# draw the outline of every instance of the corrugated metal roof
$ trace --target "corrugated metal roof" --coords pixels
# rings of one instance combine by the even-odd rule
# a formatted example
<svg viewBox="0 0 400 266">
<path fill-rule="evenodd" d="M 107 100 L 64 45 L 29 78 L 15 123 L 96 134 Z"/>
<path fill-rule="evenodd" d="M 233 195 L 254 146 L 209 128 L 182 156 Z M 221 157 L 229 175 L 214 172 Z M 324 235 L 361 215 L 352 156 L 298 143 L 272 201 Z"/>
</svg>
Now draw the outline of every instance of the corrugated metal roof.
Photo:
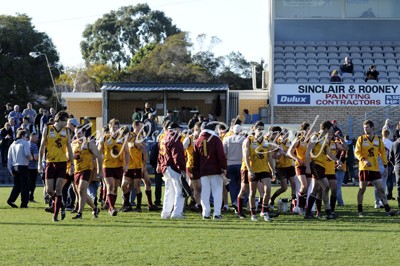
<svg viewBox="0 0 400 266">
<path fill-rule="evenodd" d="M 187 84 L 175 83 L 177 84 L 169 83 L 106 83 L 102 86 L 101 90 L 111 91 L 132 92 L 137 92 L 160 91 L 181 91 L 198 92 L 221 91 L 228 91 L 228 84 L 218 84 L 196 83 L 191 83 Z"/>
</svg>

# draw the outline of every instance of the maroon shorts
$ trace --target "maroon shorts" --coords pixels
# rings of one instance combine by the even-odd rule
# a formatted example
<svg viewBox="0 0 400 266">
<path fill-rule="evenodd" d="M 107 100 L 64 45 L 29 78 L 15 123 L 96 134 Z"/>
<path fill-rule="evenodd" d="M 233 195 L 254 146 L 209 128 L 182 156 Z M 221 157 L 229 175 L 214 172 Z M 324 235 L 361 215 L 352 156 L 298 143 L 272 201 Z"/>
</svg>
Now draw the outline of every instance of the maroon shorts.
<svg viewBox="0 0 400 266">
<path fill-rule="evenodd" d="M 328 174 L 330 175 L 326 175 L 326 178 L 329 180 L 337 180 L 336 177 L 336 175 L 334 174 Z"/>
<path fill-rule="evenodd" d="M 292 166 L 288 167 L 282 168 L 277 168 L 277 178 L 280 179 L 288 178 L 293 177 L 296 175 L 295 168 Z"/>
<path fill-rule="evenodd" d="M 306 174 L 306 167 L 304 166 L 299 166 L 295 168 L 296 174 L 298 176 L 303 175 L 307 177 L 305 178 L 310 178 L 313 176 L 310 174 Z"/>
<path fill-rule="evenodd" d="M 54 179 L 61 178 L 65 179 L 66 175 L 67 162 L 46 162 L 45 177 L 45 179 Z"/>
<path fill-rule="evenodd" d="M 246 171 L 241 171 L 241 182 L 245 184 L 249 184 L 249 181 L 253 182 L 257 182 L 261 180 L 266 178 L 270 178 L 272 177 L 270 172 L 263 172 L 255 173 L 255 176 L 249 178 L 248 171 L 249 170 L 244 170 Z"/>
<path fill-rule="evenodd" d="M 74 181 L 76 185 L 78 185 L 81 179 L 82 180 L 89 182 L 91 177 L 92 171 L 90 170 L 85 170 L 81 172 L 76 172 L 74 175 Z"/>
<path fill-rule="evenodd" d="M 313 163 L 310 164 L 312 176 L 315 180 L 323 180 L 321 179 L 326 178 L 325 173 L 325 168 L 317 164 Z"/>
<path fill-rule="evenodd" d="M 103 176 L 106 178 L 112 177 L 116 179 L 120 179 L 121 180 L 123 176 L 123 168 L 121 167 L 117 167 L 119 168 L 104 168 L 103 171 Z"/>
<path fill-rule="evenodd" d="M 381 175 L 379 171 L 359 170 L 359 181 L 372 181 L 376 180 L 381 179 Z"/>
<path fill-rule="evenodd" d="M 141 179 L 142 177 L 142 169 L 138 168 L 140 169 L 128 169 L 128 170 L 125 174 L 126 177 L 133 179 Z"/>
</svg>

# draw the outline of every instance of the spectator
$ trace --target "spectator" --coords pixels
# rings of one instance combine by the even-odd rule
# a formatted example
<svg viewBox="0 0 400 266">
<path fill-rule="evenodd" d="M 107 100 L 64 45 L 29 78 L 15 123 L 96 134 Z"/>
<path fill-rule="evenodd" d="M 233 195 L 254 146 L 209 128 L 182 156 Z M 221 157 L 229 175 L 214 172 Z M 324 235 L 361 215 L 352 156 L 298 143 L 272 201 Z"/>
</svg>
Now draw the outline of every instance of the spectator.
<svg viewBox="0 0 400 266">
<path fill-rule="evenodd" d="M 52 118 L 53 119 L 54 119 L 56 115 L 56 111 L 52 106 L 50 109 L 49 120 Z"/>
<path fill-rule="evenodd" d="M 355 174 L 354 167 L 355 159 L 354 150 L 356 142 L 356 140 L 354 139 L 350 140 L 349 135 L 345 135 L 344 137 L 346 144 L 349 148 L 347 152 L 346 163 L 346 171 L 344 181 L 343 183 L 346 184 L 351 181 L 352 181 L 355 186 L 357 183 L 357 175 Z"/>
<path fill-rule="evenodd" d="M 33 124 L 36 116 L 37 114 L 35 110 L 33 109 L 32 108 L 32 103 L 30 102 L 27 103 L 27 108 L 23 110 L 22 115 L 23 117 L 28 116 L 29 118 L 29 123 Z"/>
<path fill-rule="evenodd" d="M 378 81 L 379 72 L 376 69 L 374 65 L 371 65 L 369 69 L 366 73 L 365 83 L 366 82 L 369 80 L 374 80 Z"/>
<path fill-rule="evenodd" d="M 188 128 L 191 129 L 192 129 L 198 120 L 199 113 L 194 113 L 193 117 L 191 117 L 193 118 L 189 120 L 188 124 Z"/>
<path fill-rule="evenodd" d="M 227 176 L 230 180 L 229 186 L 229 190 L 232 203 L 232 205 L 237 212 L 237 199 L 240 191 L 241 185 L 241 172 L 242 156 L 243 158 L 242 151 L 242 144 L 246 138 L 241 135 L 242 129 L 240 125 L 233 126 L 233 131 L 234 135 L 229 136 L 224 139 L 223 142 L 224 151 L 227 159 Z"/>
<path fill-rule="evenodd" d="M 13 109 L 11 103 L 7 103 L 5 107 L 6 108 L 4 114 L 5 121 L 8 121 L 8 116 L 11 111 L 13 111 Z"/>
<path fill-rule="evenodd" d="M 20 111 L 20 107 L 17 105 L 15 105 L 14 108 L 14 110 L 10 112 L 8 118 L 13 118 L 15 119 L 15 123 L 17 127 L 17 128 L 21 125 L 22 121 L 22 113 Z"/>
<path fill-rule="evenodd" d="M 208 122 L 212 122 L 217 121 L 217 120 L 214 114 L 210 113 L 208 115 Z"/>
<path fill-rule="evenodd" d="M 27 133 L 23 130 L 19 130 L 17 134 L 15 142 L 12 143 L 8 152 L 8 160 L 7 165 L 10 172 L 14 177 L 14 185 L 9 198 L 6 202 L 13 208 L 19 208 L 14 202 L 21 193 L 21 208 L 27 208 L 29 199 L 28 180 L 28 166 L 29 162 L 32 158 L 29 142 L 27 140 Z"/>
<path fill-rule="evenodd" d="M 154 119 L 154 117 L 153 113 L 149 113 L 148 116 L 148 118 L 143 122 L 145 123 L 144 130 L 145 134 L 146 132 L 147 139 L 151 139 L 152 135 L 156 130 L 157 129 L 157 125 Z M 146 150 L 149 151 L 149 149 Z"/>
<path fill-rule="evenodd" d="M 251 114 L 250 116 L 249 111 L 248 109 L 244 109 L 243 112 L 244 120 L 244 124 L 251 124 Z"/>
<path fill-rule="evenodd" d="M 151 114 L 155 115 L 156 111 L 156 110 L 153 109 L 147 101 L 145 104 L 144 110 L 144 114 L 142 118 L 142 119 L 144 122 L 147 118 L 148 119 L 149 114 Z"/>
<path fill-rule="evenodd" d="M 394 200 L 393 195 L 393 188 L 395 181 L 394 168 L 392 164 L 388 163 L 386 174 L 386 185 L 385 183 L 387 190 L 387 199 L 390 200 Z M 388 160 L 389 158 L 390 152 L 392 148 L 393 142 L 392 143 L 392 138 L 390 138 L 391 131 L 387 129 L 382 129 L 382 139 L 386 149 L 386 153 Z M 384 180 L 384 178 L 381 179 Z"/>
<path fill-rule="evenodd" d="M 173 115 L 173 111 L 169 109 L 167 110 L 167 114 L 164 118 L 164 121 L 170 120 L 169 121 L 175 122 L 175 119 Z"/>
<path fill-rule="evenodd" d="M 140 108 L 135 108 L 135 111 L 132 116 L 132 120 L 133 122 L 137 120 L 140 121 L 142 121 L 142 109 Z"/>
<path fill-rule="evenodd" d="M 373 11 L 372 8 L 368 8 L 367 10 L 363 12 L 360 16 L 360 18 L 375 18 L 376 16 Z"/>
<path fill-rule="evenodd" d="M 34 126 L 30 122 L 29 123 L 30 119 L 28 116 L 24 116 L 23 118 L 23 122 L 19 128 L 19 129 L 23 129 L 23 130 L 27 131 L 27 132 L 28 137 L 31 133 L 36 133 Z"/>
<path fill-rule="evenodd" d="M 35 202 L 34 197 L 34 193 L 36 186 L 36 181 L 38 173 L 38 167 L 37 163 L 38 159 L 38 145 L 37 147 L 38 139 L 38 134 L 34 133 L 30 133 L 30 139 L 29 143 L 30 145 L 30 152 L 32 156 L 32 158 L 29 162 L 28 168 L 29 176 L 28 186 L 29 196 L 29 201 L 31 202 Z"/>
<path fill-rule="evenodd" d="M 337 134 L 336 133 L 338 132 L 340 137 L 343 137 L 343 134 L 341 130 L 338 126 L 338 124 L 337 120 L 332 120 L 331 122 L 333 126 L 333 133 Z"/>
<path fill-rule="evenodd" d="M 178 123 L 186 123 L 184 124 L 188 123 L 188 122 L 190 118 L 190 112 L 186 107 L 182 106 L 181 109 L 178 114 Z"/>
<path fill-rule="evenodd" d="M 396 179 L 397 187 L 397 198 L 399 208 L 400 206 L 400 138 L 398 138 L 393 144 L 390 151 L 389 158 L 389 159 L 391 163 L 394 167 L 394 171 Z"/>
<path fill-rule="evenodd" d="M 396 126 L 395 131 L 394 140 L 396 140 L 400 138 L 400 120 L 399 122 Z"/>
<path fill-rule="evenodd" d="M 39 132 L 39 136 L 41 134 L 40 127 L 40 123 L 42 115 L 43 117 L 43 113 L 44 109 L 43 108 L 39 108 L 39 112 L 38 113 L 35 117 L 34 121 L 34 125 L 36 132 Z"/>
<path fill-rule="evenodd" d="M 9 122 L 6 122 L 4 126 L 0 131 L 1 144 L 0 145 L 1 151 L 2 163 L 3 167 L 5 167 L 7 163 L 7 157 L 9 148 L 14 139 L 14 135 Z"/>
<path fill-rule="evenodd" d="M 48 110 L 43 110 L 43 114 L 40 120 L 40 135 L 42 134 L 43 130 L 43 129 L 47 124 L 49 122 L 49 118 L 50 118 Z"/>
<path fill-rule="evenodd" d="M 331 74 L 330 81 L 332 83 L 341 83 L 342 81 L 341 77 L 339 75 L 337 70 L 333 70 Z"/>
<path fill-rule="evenodd" d="M 10 118 L 9 121 L 9 123 L 11 127 L 13 140 L 15 139 L 18 127 L 16 125 L 15 120 L 14 118 Z"/>
<path fill-rule="evenodd" d="M 350 58 L 351 57 L 345 57 L 344 62 L 340 67 L 341 74 L 342 73 L 350 73 L 354 75 L 354 67 L 352 62 Z"/>
<path fill-rule="evenodd" d="M 198 121 L 199 122 L 203 123 L 207 121 L 205 119 L 202 115 L 198 115 L 197 117 Z"/>
<path fill-rule="evenodd" d="M 393 131 L 391 129 L 391 121 L 390 119 L 386 119 L 385 122 L 384 126 L 382 128 L 382 133 L 384 130 L 388 130 L 389 132 L 388 140 L 389 138 L 389 140 L 393 140 L 393 133 L 392 133 Z"/>
</svg>

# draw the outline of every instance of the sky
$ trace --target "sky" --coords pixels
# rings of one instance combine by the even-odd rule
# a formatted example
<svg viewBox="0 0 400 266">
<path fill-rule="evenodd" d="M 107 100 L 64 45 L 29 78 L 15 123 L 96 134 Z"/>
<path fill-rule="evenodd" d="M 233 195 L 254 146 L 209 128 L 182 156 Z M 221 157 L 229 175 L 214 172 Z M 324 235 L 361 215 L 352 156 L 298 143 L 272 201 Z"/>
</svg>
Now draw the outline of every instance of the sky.
<svg viewBox="0 0 400 266">
<path fill-rule="evenodd" d="M 32 23 L 37 30 L 46 33 L 52 40 L 55 45 L 60 56 L 60 63 L 66 67 L 78 67 L 84 65 L 80 50 L 80 44 L 85 26 L 93 23 L 111 10 L 118 10 L 121 6 L 135 5 L 139 3 L 148 3 L 151 9 L 163 11 L 167 17 L 171 18 L 173 23 L 182 30 L 190 33 L 191 40 L 195 43 L 195 38 L 200 34 L 205 34 L 209 37 L 216 36 L 223 41 L 211 50 L 217 56 L 226 55 L 233 51 L 242 53 L 246 60 L 260 62 L 261 58 L 266 59 L 267 51 L 267 24 L 268 4 L 270 0 L 157 0 L 139 1 L 117 0 L 34 0 L 2 0 L 2 6 L 0 10 L 0 14 L 5 15 L 27 14 L 32 19 Z"/>
</svg>

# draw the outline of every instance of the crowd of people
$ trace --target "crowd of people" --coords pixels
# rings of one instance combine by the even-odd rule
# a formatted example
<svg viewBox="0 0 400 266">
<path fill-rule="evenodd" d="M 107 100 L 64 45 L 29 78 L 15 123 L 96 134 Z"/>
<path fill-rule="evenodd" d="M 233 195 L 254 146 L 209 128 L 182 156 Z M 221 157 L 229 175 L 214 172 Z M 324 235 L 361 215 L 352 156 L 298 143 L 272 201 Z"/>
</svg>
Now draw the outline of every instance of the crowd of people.
<svg viewBox="0 0 400 266">
<path fill-rule="evenodd" d="M 8 121 L 12 121 L 13 130 L 2 136 L 3 144 L 5 139 L 10 139 L 5 164 L 14 178 L 14 186 L 6 203 L 17 209 L 16 198 L 21 195 L 20 208 L 27 208 L 30 201 L 34 202 L 34 193 L 37 175 L 42 175 L 45 186 L 45 199 L 49 206 L 45 210 L 51 213 L 53 222 L 65 219 L 67 210 L 75 214 L 71 219 L 82 219 L 85 204 L 89 204 L 93 216 L 97 218 L 101 209 L 106 210 L 112 217 L 121 212 L 142 212 L 142 181 L 149 211 L 161 211 L 161 219 L 182 219 L 186 210 L 200 213 L 204 219 L 222 219 L 223 214 L 233 209 L 239 219 L 247 219 L 248 214 L 251 221 L 258 221 L 260 216 L 265 222 L 279 216 L 281 210 L 277 210 L 277 198 L 290 188 L 290 211 L 309 219 L 320 218 L 333 219 L 337 218 L 336 207 L 346 204 L 341 189 L 347 174 L 352 179 L 358 179 L 352 167 L 356 158 L 359 162 L 357 206 L 358 215 L 363 218 L 363 196 L 368 184 L 373 185 L 376 191 L 375 208 L 384 208 L 387 214 L 391 216 L 397 213 L 389 206 L 388 200 L 393 199 L 393 188 L 396 183 L 398 191 L 398 203 L 400 207 L 400 151 L 399 124 L 394 131 L 388 119 L 382 129 L 382 137 L 375 135 L 373 122 L 368 120 L 363 123 L 364 134 L 352 142 L 340 129 L 336 120 L 322 122 L 317 129 L 305 121 L 298 130 L 291 138 L 288 130 L 279 126 L 268 126 L 257 120 L 248 132 L 243 132 L 240 118 L 233 119 L 229 126 L 217 121 L 211 113 L 207 120 L 197 113 L 188 122 L 188 128 L 183 129 L 170 115 L 165 116 L 160 135 L 156 124 L 152 123 L 155 112 L 148 104 L 145 108 L 146 113 L 134 114 L 132 126 L 121 126 L 117 119 L 111 119 L 100 134 L 92 133 L 90 121 L 86 117 L 82 125 L 64 110 L 55 114 L 54 109 L 49 112 L 55 116 L 48 116 L 46 122 L 35 124 L 38 116 L 29 102 L 21 115 L 17 105 L 8 115 Z M 148 162 L 155 170 L 155 201 L 153 202 L 152 184 L 147 168 Z M 122 208 L 118 209 L 116 205 L 119 189 L 122 193 Z M 272 195 L 271 190 L 273 182 L 279 183 L 279 187 Z M 162 201 L 162 179 L 165 183 L 165 193 Z M 41 110 L 41 122 L 46 112 Z"/>
</svg>

